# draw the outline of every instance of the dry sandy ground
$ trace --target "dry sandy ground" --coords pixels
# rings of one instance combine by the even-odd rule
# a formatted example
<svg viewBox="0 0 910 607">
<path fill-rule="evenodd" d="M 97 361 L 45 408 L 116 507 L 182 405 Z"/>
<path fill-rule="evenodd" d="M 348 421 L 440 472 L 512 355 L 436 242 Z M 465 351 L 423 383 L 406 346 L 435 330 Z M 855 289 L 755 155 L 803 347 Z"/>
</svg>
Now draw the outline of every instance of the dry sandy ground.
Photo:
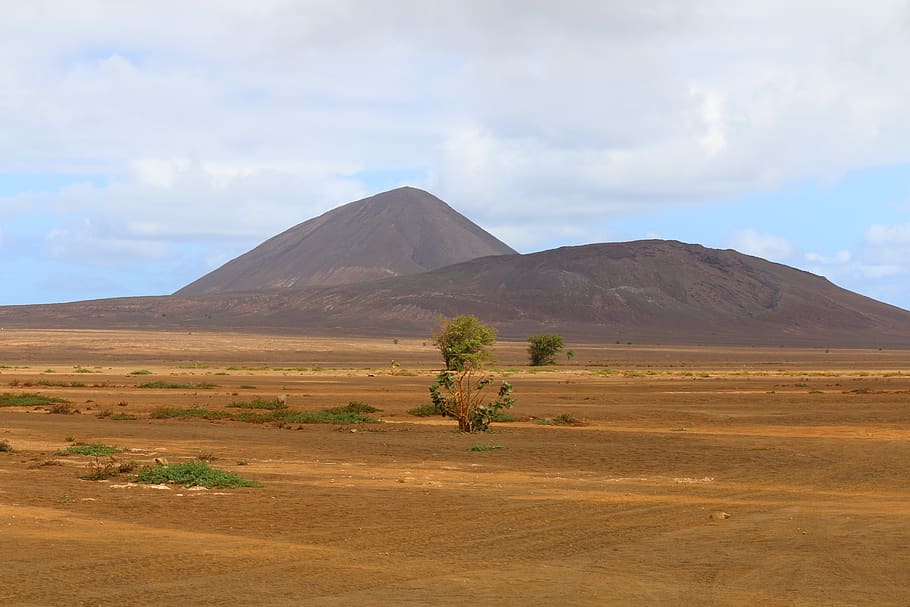
<svg viewBox="0 0 910 607">
<path fill-rule="evenodd" d="M 496 368 L 515 385 L 517 422 L 497 424 L 489 434 L 459 435 L 450 420 L 409 416 L 406 410 L 426 402 L 437 354 L 420 341 L 307 339 L 223 334 L 0 331 L 0 393 L 38 392 L 70 399 L 79 414 L 52 414 L 45 408 L 0 407 L 0 435 L 15 451 L 0 454 L 0 605 L 741 605 L 910 605 L 910 427 L 910 352 L 636 347 L 632 345 L 572 346 L 577 356 L 553 370 L 535 373 L 524 366 L 522 344 L 500 344 Z M 56 455 L 75 440 L 121 446 L 120 460 L 147 464 L 161 456 L 173 463 L 207 455 L 213 466 L 262 482 L 263 487 L 193 491 L 177 486 L 154 488 L 130 483 L 128 474 L 106 481 L 80 480 L 91 458 Z M 383 423 L 357 426 L 307 425 L 282 428 L 238 422 L 148 418 L 155 407 L 196 405 L 218 411 L 233 401 L 283 394 L 294 409 L 314 410 L 360 400 L 381 408 Z M 530 419 L 569 413 L 588 422 L 582 427 L 543 426 Z M 208 389 L 148 389 L 138 384 L 153 381 L 216 384 Z M 133 414 L 134 420 L 117 420 L 106 412 Z M 718 510 L 731 514 L 725 521 L 709 518 Z M 472 445 L 504 447 L 476 453 Z"/>
</svg>

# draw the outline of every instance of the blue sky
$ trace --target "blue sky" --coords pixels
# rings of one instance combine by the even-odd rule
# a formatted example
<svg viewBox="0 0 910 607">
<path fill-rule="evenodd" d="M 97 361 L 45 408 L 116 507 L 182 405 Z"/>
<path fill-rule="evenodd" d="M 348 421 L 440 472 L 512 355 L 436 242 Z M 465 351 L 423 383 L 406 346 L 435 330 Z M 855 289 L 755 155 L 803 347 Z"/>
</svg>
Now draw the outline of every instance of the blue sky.
<svg viewBox="0 0 910 607">
<path fill-rule="evenodd" d="M 605 0 L 454 2 L 334 0 L 72 3 L 63 0 L 5 5 L 0 33 L 0 305 L 170 293 L 292 225 L 351 200 L 404 184 L 426 188 L 522 252 L 567 245 L 646 238 L 667 238 L 738 250 L 821 274 L 842 286 L 910 310 L 910 78 L 910 1 L 880 0 L 867 3 L 681 0 L 634 3 Z"/>
</svg>

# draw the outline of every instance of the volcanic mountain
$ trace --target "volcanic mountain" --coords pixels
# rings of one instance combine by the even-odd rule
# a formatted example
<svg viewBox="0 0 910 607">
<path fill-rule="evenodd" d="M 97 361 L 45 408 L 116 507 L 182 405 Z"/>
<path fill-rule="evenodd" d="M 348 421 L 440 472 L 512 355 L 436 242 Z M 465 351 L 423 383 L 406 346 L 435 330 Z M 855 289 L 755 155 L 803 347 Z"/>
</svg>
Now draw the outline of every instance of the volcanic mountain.
<svg viewBox="0 0 910 607">
<path fill-rule="evenodd" d="M 419 273 L 489 255 L 515 254 L 514 250 L 429 193 L 412 187 L 403 187 L 344 205 L 289 229 L 176 292 L 177 296 L 196 296 L 202 294 L 322 285 L 350 284 L 395 276 Z"/>
<path fill-rule="evenodd" d="M 566 247 L 532 254 L 485 257 L 423 273 L 347 285 L 204 294 L 199 296 L 133 298 L 55 305 L 0 308 L 0 326 L 133 327 L 188 329 L 238 329 L 332 335 L 428 336 L 441 315 L 474 314 L 498 328 L 501 336 L 520 338 L 538 332 L 556 332 L 575 340 L 611 342 L 842 347 L 910 346 L 910 312 L 844 290 L 819 276 L 730 250 L 719 250 L 673 241 L 654 240 Z"/>
<path fill-rule="evenodd" d="M 89 301 L 66 304 L 0 307 L 0 327 L 19 327 L 193 329 L 271 331 L 332 335 L 428 336 L 440 316 L 474 314 L 498 328 L 501 336 L 521 338 L 533 333 L 555 332 L 576 340 L 646 343 L 687 343 L 851 347 L 910 346 L 910 312 L 842 289 L 820 276 L 733 251 L 663 240 L 584 245 L 520 255 L 431 195 L 415 188 L 401 188 L 343 206 L 288 230 L 170 296 Z"/>
</svg>

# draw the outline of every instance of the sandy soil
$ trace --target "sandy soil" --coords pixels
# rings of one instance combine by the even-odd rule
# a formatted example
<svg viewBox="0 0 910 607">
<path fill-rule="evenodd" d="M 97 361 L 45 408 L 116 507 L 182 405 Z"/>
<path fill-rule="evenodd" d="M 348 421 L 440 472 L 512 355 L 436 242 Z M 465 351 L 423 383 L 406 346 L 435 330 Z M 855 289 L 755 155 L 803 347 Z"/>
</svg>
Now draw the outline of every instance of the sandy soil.
<svg viewBox="0 0 910 607">
<path fill-rule="evenodd" d="M 0 436 L 15 452 L 0 454 L 0 604 L 7 605 L 740 605 L 910 605 L 910 425 L 910 352 L 570 345 L 577 355 L 555 368 L 535 372 L 524 365 L 523 344 L 499 344 L 496 368 L 515 385 L 517 422 L 497 424 L 489 434 L 460 435 L 450 420 L 411 417 L 406 410 L 425 403 L 438 357 L 428 343 L 406 340 L 340 340 L 225 334 L 29 331 L 0 331 L 0 393 L 34 392 L 67 398 L 80 413 L 53 414 L 45 407 L 0 407 Z M 56 454 L 74 441 L 121 446 L 117 459 L 149 464 L 158 456 L 174 463 L 205 455 L 213 466 L 262 482 L 262 488 L 191 490 L 178 486 L 152 487 L 131 483 L 129 473 L 106 481 L 81 480 L 92 458 Z M 149 418 L 157 406 L 223 409 L 233 401 L 284 396 L 293 409 L 314 410 L 359 400 L 381 408 L 381 424 L 276 426 L 217 421 Z M 562 428 L 533 422 L 569 412 L 587 425 Z M 204 389 L 149 389 L 138 385 L 156 381 L 215 385 Z M 503 447 L 475 453 L 473 444 Z"/>
</svg>

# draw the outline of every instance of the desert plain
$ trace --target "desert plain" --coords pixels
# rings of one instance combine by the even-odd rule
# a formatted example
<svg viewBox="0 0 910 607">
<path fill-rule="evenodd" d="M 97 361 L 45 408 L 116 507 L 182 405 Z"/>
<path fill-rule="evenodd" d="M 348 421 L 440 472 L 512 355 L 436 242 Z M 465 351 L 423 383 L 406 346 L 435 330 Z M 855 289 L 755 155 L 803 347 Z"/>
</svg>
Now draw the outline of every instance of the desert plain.
<svg viewBox="0 0 910 607">
<path fill-rule="evenodd" d="M 428 339 L 326 338 L 234 333 L 14 330 L 0 331 L 0 395 L 36 394 L 68 401 L 67 405 L 0 406 L 0 521 L 0 605 L 910 605 L 910 351 L 568 343 L 556 367 L 529 368 L 523 342 L 499 341 L 490 371 L 515 386 L 514 421 L 495 423 L 487 433 L 460 434 L 453 420 L 407 413 L 429 402 L 428 391 L 441 359 Z M 132 470 L 101 480 L 83 480 L 100 461 L 64 451 L 77 443 L 117 446 L 113 461 L 143 468 L 158 458 L 173 464 L 203 457 L 211 466 L 261 483 L 260 487 L 204 489 L 134 483 Z M 378 424 L 249 423 L 218 417 L 161 417 L 166 408 L 229 413 L 231 404 L 280 398 L 293 410 L 314 411 L 361 401 L 377 408 Z M 563 415 L 579 425 L 548 424 Z"/>
</svg>

